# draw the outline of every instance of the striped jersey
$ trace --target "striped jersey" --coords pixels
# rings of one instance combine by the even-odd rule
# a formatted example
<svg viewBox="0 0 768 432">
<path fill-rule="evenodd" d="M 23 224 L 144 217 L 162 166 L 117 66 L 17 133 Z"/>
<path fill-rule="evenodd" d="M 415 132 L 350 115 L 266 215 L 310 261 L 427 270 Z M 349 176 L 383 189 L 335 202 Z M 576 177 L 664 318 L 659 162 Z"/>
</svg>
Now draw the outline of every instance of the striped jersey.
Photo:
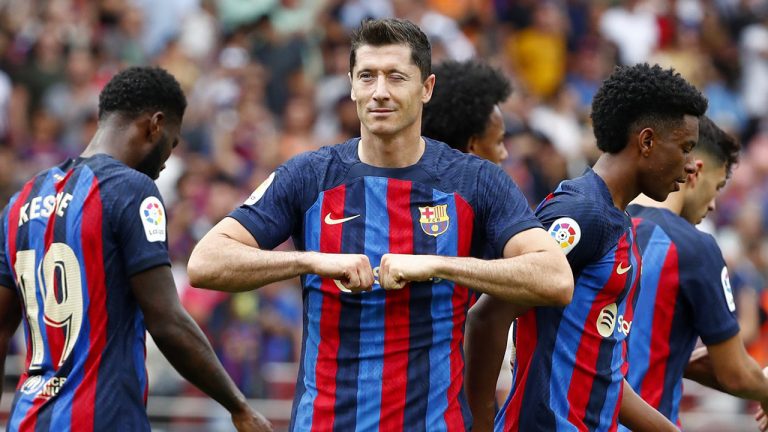
<svg viewBox="0 0 768 432">
<path fill-rule="evenodd" d="M 616 431 L 618 411 L 622 394 L 625 353 L 625 339 L 631 328 L 633 316 L 632 302 L 641 264 L 629 215 L 615 207 L 607 186 L 597 174 L 589 169 L 583 176 L 564 182 L 538 206 L 536 214 L 566 254 L 575 278 L 573 301 L 566 307 L 534 307 L 518 319 L 515 338 L 517 360 L 513 371 L 514 383 L 510 395 L 497 416 L 495 425 L 497 431 Z"/>
<path fill-rule="evenodd" d="M 627 380 L 641 397 L 673 422 L 679 422 L 678 413 L 682 390 L 683 374 L 699 337 L 707 345 L 720 343 L 736 335 L 739 331 L 727 268 L 719 248 L 712 236 L 700 231 L 685 219 L 666 209 L 631 205 L 628 210 L 632 216 L 644 265 L 640 283 L 641 287 L 635 311 L 637 316 L 628 343 L 628 357 L 629 367 Z"/>
<path fill-rule="evenodd" d="M 261 248 L 272 249 L 292 235 L 297 250 L 366 254 L 376 277 L 382 255 L 387 253 L 455 256 L 500 257 L 507 240 L 517 233 L 540 225 L 516 186 L 500 168 L 484 160 L 451 149 L 445 144 L 427 139 L 425 151 L 418 163 L 404 168 L 384 168 L 367 165 L 358 158 L 359 138 L 298 156 L 282 166 L 239 208 L 230 214 L 252 234 Z M 405 430 L 465 430 L 471 426 L 471 416 L 463 391 L 463 332 L 470 296 L 467 288 L 444 279 L 409 284 L 400 290 L 385 291 L 375 282 L 372 291 L 357 294 L 342 292 L 336 281 L 311 274 L 302 277 L 304 312 L 302 352 L 290 430 L 304 431 Z"/>
<path fill-rule="evenodd" d="M 91 157 L 67 161 L 34 177 L 11 200 L 3 213 L 1 234 L 3 247 L 0 253 L 0 285 L 16 290 L 22 302 L 27 351 L 24 371 L 17 386 L 8 425 L 10 431 L 127 431 L 150 430 L 146 413 L 147 379 L 145 367 L 145 328 L 142 314 L 131 291 L 129 277 L 157 265 L 170 265 L 165 238 L 165 214 L 158 190 L 149 177 L 104 154 Z"/>
</svg>

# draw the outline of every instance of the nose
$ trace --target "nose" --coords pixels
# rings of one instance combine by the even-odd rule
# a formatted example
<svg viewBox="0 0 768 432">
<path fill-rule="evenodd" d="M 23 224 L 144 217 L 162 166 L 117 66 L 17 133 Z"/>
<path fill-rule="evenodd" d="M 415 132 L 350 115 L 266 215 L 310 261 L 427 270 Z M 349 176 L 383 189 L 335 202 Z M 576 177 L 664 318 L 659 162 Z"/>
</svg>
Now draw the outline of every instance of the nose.
<svg viewBox="0 0 768 432">
<path fill-rule="evenodd" d="M 690 154 L 686 156 L 686 158 L 684 168 L 686 174 L 695 174 L 696 170 L 696 166 L 695 161 L 692 154 Z"/>
<path fill-rule="evenodd" d="M 500 147 L 499 154 L 499 162 L 501 162 L 508 158 L 508 152 L 506 147 L 503 142 Z"/>
<path fill-rule="evenodd" d="M 712 212 L 716 210 L 716 200 L 714 197 L 709 203 L 707 208 L 709 212 Z"/>
<path fill-rule="evenodd" d="M 389 99 L 390 95 L 388 90 L 386 77 L 382 74 L 377 76 L 373 95 L 373 99 L 378 101 L 381 100 L 385 100 Z"/>
</svg>

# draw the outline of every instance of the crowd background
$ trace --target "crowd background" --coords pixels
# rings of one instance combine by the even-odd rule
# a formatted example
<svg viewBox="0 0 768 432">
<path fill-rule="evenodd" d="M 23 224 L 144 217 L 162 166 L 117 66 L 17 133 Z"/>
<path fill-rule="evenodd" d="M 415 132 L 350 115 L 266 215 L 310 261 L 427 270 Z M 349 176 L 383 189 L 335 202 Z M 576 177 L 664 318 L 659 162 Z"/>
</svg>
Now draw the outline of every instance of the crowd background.
<svg viewBox="0 0 768 432">
<path fill-rule="evenodd" d="M 743 156 L 715 210 L 702 227 L 718 236 L 730 269 L 744 336 L 758 360 L 768 365 L 768 328 L 766 324 L 768 261 L 768 1 L 758 0 L 129 0 L 0 0 L 0 205 L 4 205 L 21 183 L 38 171 L 78 154 L 89 141 L 96 127 L 98 92 L 115 72 L 129 65 L 157 64 L 176 76 L 189 98 L 181 142 L 158 182 L 169 215 L 168 240 L 182 302 L 208 335 L 225 366 L 247 396 L 262 399 L 290 399 L 301 342 L 301 292 L 297 281 L 275 284 L 250 293 L 231 295 L 189 288 L 184 269 L 193 245 L 283 162 L 296 154 L 360 135 L 355 106 L 349 97 L 349 32 L 367 17 L 398 16 L 418 23 L 433 42 L 433 61 L 481 59 L 503 70 L 513 82 L 514 92 L 504 106 L 509 157 L 503 164 L 534 206 L 560 181 L 580 174 L 598 155 L 590 127 L 590 99 L 615 64 L 656 63 L 676 69 L 708 96 L 710 118 L 743 141 Z M 169 370 L 162 357 L 151 348 L 148 354 L 152 395 L 197 394 Z M 741 412 L 752 407 L 698 390 L 684 400 L 693 422 L 701 412 Z M 701 419 L 691 430 L 721 430 L 734 420 L 720 416 Z M 23 346 L 20 333 L 15 352 Z"/>
</svg>

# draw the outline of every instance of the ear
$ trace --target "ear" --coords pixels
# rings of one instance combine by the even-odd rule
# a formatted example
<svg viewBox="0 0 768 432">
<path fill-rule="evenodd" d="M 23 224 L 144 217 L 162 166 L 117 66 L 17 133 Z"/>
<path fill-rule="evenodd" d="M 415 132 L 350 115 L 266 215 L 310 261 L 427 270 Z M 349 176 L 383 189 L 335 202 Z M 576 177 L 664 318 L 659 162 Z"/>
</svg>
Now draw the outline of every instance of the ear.
<svg viewBox="0 0 768 432">
<path fill-rule="evenodd" d="M 467 152 L 473 154 L 477 154 L 475 150 L 476 150 L 478 139 L 477 135 L 472 135 L 469 139 L 466 149 Z"/>
<path fill-rule="evenodd" d="M 356 98 L 353 85 L 352 84 L 352 77 L 351 72 L 347 72 L 349 73 L 347 74 L 350 82 L 350 96 L 352 101 L 356 101 Z"/>
<path fill-rule="evenodd" d="M 644 128 L 639 132 L 637 136 L 638 140 L 638 145 L 640 153 L 642 157 L 649 157 L 655 145 L 654 141 L 656 137 L 655 131 L 651 128 Z"/>
<path fill-rule="evenodd" d="M 687 174 L 687 185 L 690 187 L 695 188 L 700 177 L 704 163 L 701 159 L 695 159 L 695 165 L 696 169 L 694 173 L 690 174 Z"/>
<path fill-rule="evenodd" d="M 163 112 L 158 111 L 151 115 L 149 119 L 149 125 L 147 133 L 147 137 L 150 142 L 155 142 L 161 136 L 163 132 L 163 127 L 166 119 Z"/>
<path fill-rule="evenodd" d="M 436 78 L 434 74 L 432 74 L 423 82 L 423 88 L 422 101 L 424 104 L 428 103 L 431 99 L 435 84 Z"/>
</svg>

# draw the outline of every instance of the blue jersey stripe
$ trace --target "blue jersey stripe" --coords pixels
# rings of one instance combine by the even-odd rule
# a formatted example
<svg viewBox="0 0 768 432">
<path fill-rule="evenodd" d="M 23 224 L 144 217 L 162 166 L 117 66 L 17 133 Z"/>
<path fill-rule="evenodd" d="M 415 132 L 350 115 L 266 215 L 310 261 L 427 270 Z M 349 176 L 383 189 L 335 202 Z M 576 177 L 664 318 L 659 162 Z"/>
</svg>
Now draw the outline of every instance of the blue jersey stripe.
<svg viewBox="0 0 768 432">
<path fill-rule="evenodd" d="M 630 358 L 627 380 L 638 395 L 642 391 L 643 381 L 649 367 L 652 332 L 657 291 L 662 270 L 671 240 L 662 229 L 657 226 L 653 230 L 642 258 L 643 270 L 641 276 L 640 288 L 642 292 L 637 301 L 635 315 L 642 318 L 634 323 L 628 343 L 628 354 Z"/>
<path fill-rule="evenodd" d="M 303 357 L 303 368 L 304 372 L 303 381 L 304 392 L 300 397 L 297 406 L 291 430 L 305 431 L 311 429 L 313 414 L 313 403 L 317 396 L 316 377 L 316 365 L 320 340 L 319 324 L 322 311 L 322 305 L 323 297 L 320 291 L 321 279 L 316 275 L 307 275 L 305 279 L 305 289 L 304 296 L 305 308 L 306 332 Z M 321 212 L 324 193 L 320 192 L 317 202 L 306 212 L 304 230 L 307 251 L 320 251 Z"/>
<path fill-rule="evenodd" d="M 427 424 L 429 430 L 442 431 L 447 430 L 444 414 L 448 408 L 448 401 L 446 397 L 451 380 L 451 345 L 453 333 L 453 293 L 456 288 L 455 283 L 445 280 L 434 284 L 432 288 L 433 294 L 431 309 L 431 314 L 433 318 L 432 329 L 433 333 L 432 346 L 429 353 L 430 367 L 430 396 L 427 410 L 428 416 Z M 437 255 L 448 256 L 458 256 L 458 226 L 450 226 L 457 222 L 455 197 L 434 191 L 433 200 L 436 205 L 447 204 L 449 223 L 447 231 L 436 238 Z"/>
<path fill-rule="evenodd" d="M 360 370 L 365 372 L 359 375 L 357 386 L 357 402 L 358 406 L 356 424 L 360 430 L 374 430 L 378 428 L 381 406 L 384 342 L 385 311 L 384 290 L 375 282 L 371 293 L 364 294 L 363 300 L 364 306 L 361 315 L 360 356 Z M 364 252 L 369 258 L 372 267 L 378 267 L 383 253 L 389 249 L 389 216 L 385 201 L 375 198 L 387 195 L 387 179 L 380 177 L 365 177 L 365 206 L 368 219 L 365 229 L 365 245 Z"/>
<path fill-rule="evenodd" d="M 427 408 L 429 397 L 424 397 L 423 381 L 425 376 L 431 376 L 429 352 L 426 348 L 432 344 L 433 333 L 432 329 L 433 317 L 431 313 L 431 307 L 433 295 L 432 283 L 428 281 L 411 283 L 406 289 L 410 289 L 409 318 L 410 335 L 404 420 L 404 427 L 416 430 L 426 430 Z M 420 223 L 419 206 L 433 206 L 433 191 L 418 183 L 413 183 L 411 191 L 411 218 L 413 225 L 413 254 L 435 254 L 436 248 L 436 238 L 425 234 Z"/>
<path fill-rule="evenodd" d="M 357 414 L 357 385 L 360 372 L 358 360 L 360 356 L 361 336 L 361 321 L 362 299 L 371 293 L 341 293 L 340 297 L 341 307 L 339 313 L 339 348 L 337 356 L 340 365 L 345 365 L 338 368 L 336 375 L 336 390 L 334 426 L 334 430 L 341 432 L 355 430 Z M 366 218 L 365 197 L 366 193 L 364 181 L 357 181 L 346 185 L 344 217 L 360 216 L 342 224 L 342 230 L 341 253 L 356 254 L 364 250 L 365 232 Z"/>
</svg>

